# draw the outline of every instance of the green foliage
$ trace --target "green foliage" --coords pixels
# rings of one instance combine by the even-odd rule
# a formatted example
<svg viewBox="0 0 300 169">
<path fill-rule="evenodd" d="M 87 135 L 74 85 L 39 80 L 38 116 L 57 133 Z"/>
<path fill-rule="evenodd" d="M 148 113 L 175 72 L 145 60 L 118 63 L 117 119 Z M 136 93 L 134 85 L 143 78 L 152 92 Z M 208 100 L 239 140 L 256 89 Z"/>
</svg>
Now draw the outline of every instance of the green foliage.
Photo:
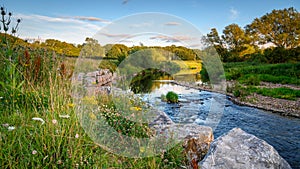
<svg viewBox="0 0 300 169">
<path fill-rule="evenodd" d="M 49 50 L 55 51 L 56 53 L 57 54 L 65 56 L 69 56 L 78 57 L 80 52 L 81 48 L 77 48 L 74 44 L 70 44 L 66 42 L 62 42 L 58 40 L 52 39 L 47 39 L 46 41 L 38 45 L 41 47 L 43 47 Z"/>
<path fill-rule="evenodd" d="M 98 102 L 100 107 L 99 108 L 99 115 L 105 117 L 107 123 L 117 131 L 123 135 L 130 136 L 128 137 L 144 138 L 148 138 L 151 136 L 152 132 L 150 128 L 148 127 L 146 123 L 144 123 L 128 120 L 130 119 L 126 118 L 127 115 L 138 114 L 143 108 L 145 112 L 145 107 L 137 98 L 133 98 L 129 99 L 127 95 L 125 99 L 124 96 L 119 96 L 118 100 L 112 98 L 112 96 L 104 95 L 99 95 L 97 99 Z M 129 103 L 125 102 L 129 100 L 133 101 L 132 102 L 128 104 Z M 131 106 L 133 107 L 128 107 Z"/>
<path fill-rule="evenodd" d="M 83 57 L 101 57 L 105 56 L 105 50 L 99 43 L 96 39 L 91 38 L 87 38 L 86 37 L 85 42 L 82 47 L 80 55 Z"/>
<path fill-rule="evenodd" d="M 128 56 L 129 48 L 126 46 L 122 44 L 116 44 L 114 45 L 110 48 L 106 54 L 106 58 L 107 57 L 111 59 L 117 59 L 119 62 L 120 63 Z"/>
<path fill-rule="evenodd" d="M 101 60 L 99 66 L 100 69 L 108 69 L 112 72 L 114 72 L 117 68 L 118 61 L 116 60 Z"/>
<path fill-rule="evenodd" d="M 225 78 L 223 66 L 220 60 L 219 59 L 217 51 L 212 47 L 208 47 L 202 51 L 202 55 L 203 54 L 201 58 L 202 62 L 202 69 L 200 72 L 201 78 L 204 82 L 209 81 L 211 82 L 209 83 L 215 84 L 220 83 Z"/>
<path fill-rule="evenodd" d="M 300 85 L 300 79 L 295 77 L 283 76 L 275 76 L 267 74 L 259 74 L 257 75 L 256 75 L 259 79 L 264 81 L 267 82 L 282 84 L 291 84 Z"/>
<path fill-rule="evenodd" d="M 274 44 L 278 47 L 283 48 L 288 48 L 290 49 L 299 46 L 300 14 L 295 8 L 291 7 L 291 8 L 279 10 L 272 10 L 272 12 L 266 14 L 259 18 L 254 19 L 254 20 L 251 24 L 246 26 L 246 30 L 252 36 L 257 37 L 260 41 L 262 43 L 272 42 Z"/>
<path fill-rule="evenodd" d="M 242 98 L 250 94 L 250 93 L 251 92 L 247 91 L 247 88 L 242 86 L 243 85 L 237 84 L 236 83 L 233 87 L 232 92 L 235 97 L 240 97 Z"/>
<path fill-rule="evenodd" d="M 209 76 L 207 71 L 205 67 L 206 66 L 202 66 L 202 68 L 200 72 L 201 80 L 201 81 L 206 82 L 210 81 L 209 80 Z"/>
<path fill-rule="evenodd" d="M 174 93 L 176 92 L 169 91 L 166 96 L 167 101 L 171 103 L 177 103 L 178 101 L 178 94 Z"/>
<path fill-rule="evenodd" d="M 152 87 L 154 83 L 153 81 L 155 80 L 159 80 L 161 78 L 165 78 L 165 77 L 173 79 L 172 78 L 168 73 L 158 69 L 146 69 L 139 72 L 131 79 L 130 85 L 130 89 L 135 93 L 149 93 L 152 91 Z M 132 68 L 133 70 L 134 68 L 134 67 Z M 129 71 L 131 68 L 130 69 L 127 70 Z"/>
<path fill-rule="evenodd" d="M 264 81 L 264 77 L 268 76 L 267 80 L 275 82 L 275 81 L 279 81 L 279 79 L 283 79 L 282 80 L 281 82 L 286 83 L 288 83 L 283 81 L 287 81 L 290 82 L 292 81 L 300 77 L 300 63 L 295 63 L 273 64 L 259 64 L 252 62 L 240 62 L 236 63 L 228 63 L 224 64 L 224 68 L 226 72 L 226 78 L 229 80 L 234 80 L 238 79 L 243 76 L 250 74 L 257 76 L 261 81 Z M 297 80 L 294 82 L 298 84 Z M 286 80 L 289 79 L 291 80 Z"/>
<path fill-rule="evenodd" d="M 292 100 L 297 100 L 295 99 L 300 98 L 300 90 L 296 90 L 288 88 L 283 87 L 277 88 L 264 88 L 250 87 L 246 89 L 248 90 L 247 91 L 252 93 L 254 92 L 263 95 L 263 96 L 267 96 L 276 98 Z"/>
<path fill-rule="evenodd" d="M 248 74 L 244 76 L 243 75 L 240 79 L 239 77 L 239 82 L 243 84 L 249 85 L 253 85 L 255 86 L 260 85 L 260 77 L 256 76 L 258 75 L 250 74 Z"/>
<path fill-rule="evenodd" d="M 243 29 L 238 24 L 231 24 L 225 27 L 223 31 L 223 35 L 220 36 L 215 28 L 212 28 L 210 33 L 207 36 L 207 40 L 212 43 L 219 54 L 223 62 L 230 62 L 253 61 L 263 63 L 283 63 L 293 61 L 300 61 L 299 59 L 300 15 L 296 9 L 291 7 L 291 8 L 279 10 L 274 10 L 270 13 L 268 13 L 259 18 L 255 18 L 254 21 Z M 273 43 L 276 47 L 272 48 L 268 48 L 262 53 L 257 45 L 264 45 L 268 43 Z"/>
</svg>

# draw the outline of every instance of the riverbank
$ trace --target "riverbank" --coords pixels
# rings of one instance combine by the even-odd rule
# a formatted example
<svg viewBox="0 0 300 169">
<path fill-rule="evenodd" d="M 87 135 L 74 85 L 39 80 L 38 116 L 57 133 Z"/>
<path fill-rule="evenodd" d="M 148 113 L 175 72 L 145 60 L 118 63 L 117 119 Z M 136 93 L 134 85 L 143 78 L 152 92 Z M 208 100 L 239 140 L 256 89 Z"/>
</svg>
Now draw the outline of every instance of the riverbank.
<svg viewBox="0 0 300 169">
<path fill-rule="evenodd" d="M 236 104 L 246 106 L 257 108 L 276 113 L 279 113 L 280 115 L 300 118 L 300 98 L 293 100 L 284 99 L 280 98 L 276 98 L 268 96 L 264 96 L 260 94 L 258 94 L 254 92 L 245 94 L 246 95 L 235 96 L 234 92 L 235 92 L 234 88 L 238 85 L 239 85 L 237 81 L 227 81 L 226 84 L 227 88 L 228 89 L 224 90 L 213 89 L 211 86 L 207 85 L 192 84 L 181 82 L 175 82 L 175 81 L 171 83 L 197 89 L 202 90 L 224 94 L 228 96 L 230 100 Z M 296 85 L 281 84 L 277 84 L 265 82 L 261 82 L 260 85 L 256 86 L 258 88 L 265 88 L 272 89 L 284 87 L 285 88 L 296 90 L 300 90 L 300 87 Z M 244 87 L 248 87 L 246 86 L 241 86 Z"/>
</svg>

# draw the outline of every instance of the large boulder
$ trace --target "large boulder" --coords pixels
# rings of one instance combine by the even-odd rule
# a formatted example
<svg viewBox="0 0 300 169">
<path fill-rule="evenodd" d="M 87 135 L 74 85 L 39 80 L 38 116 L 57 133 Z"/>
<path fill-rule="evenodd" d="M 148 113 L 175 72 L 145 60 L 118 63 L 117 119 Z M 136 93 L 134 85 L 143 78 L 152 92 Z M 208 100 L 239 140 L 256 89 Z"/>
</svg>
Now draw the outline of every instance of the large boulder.
<svg viewBox="0 0 300 169">
<path fill-rule="evenodd" d="M 287 169 L 291 169 L 290 165 L 283 159 L 273 147 L 266 142 L 252 135 L 245 132 L 239 128 L 234 128 L 226 134 L 218 138 L 212 142 L 210 150 L 206 156 L 199 164 L 201 167 L 201 169 L 226 169 L 230 168 L 235 169 Z"/>
<path fill-rule="evenodd" d="M 209 149 L 210 144 L 213 140 L 213 131 L 211 127 L 194 124 L 177 124 L 172 121 L 164 112 L 157 111 L 157 115 L 156 116 L 149 126 L 154 129 L 157 134 L 161 134 L 172 138 L 182 142 L 182 146 L 184 147 L 184 152 L 188 160 L 188 162 L 192 168 L 198 168 L 198 162 L 205 156 Z"/>
</svg>

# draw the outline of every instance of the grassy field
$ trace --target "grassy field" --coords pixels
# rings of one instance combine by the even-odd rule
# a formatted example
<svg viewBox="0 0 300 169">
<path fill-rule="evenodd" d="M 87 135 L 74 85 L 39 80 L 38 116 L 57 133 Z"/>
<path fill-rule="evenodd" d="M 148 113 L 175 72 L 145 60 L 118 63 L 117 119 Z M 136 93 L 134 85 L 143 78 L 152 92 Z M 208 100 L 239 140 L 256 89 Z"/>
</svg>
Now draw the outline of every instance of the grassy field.
<svg viewBox="0 0 300 169">
<path fill-rule="evenodd" d="M 295 100 L 300 97 L 300 90 L 297 90 L 285 87 L 272 88 L 262 87 L 256 87 L 260 85 L 260 82 L 268 82 L 276 84 L 286 84 L 298 86 L 300 85 L 300 63 L 294 63 L 272 64 L 261 64 L 245 62 L 240 63 L 225 63 L 224 66 L 227 81 L 228 80 L 235 80 L 242 85 L 237 85 L 233 88 L 229 88 L 228 90 L 238 97 L 248 95 L 252 93 L 255 93 L 271 97 L 291 100 Z"/>
<path fill-rule="evenodd" d="M 201 61 L 187 61 L 178 60 L 174 61 L 174 62 L 179 65 L 181 69 L 180 72 L 176 73 L 175 75 L 192 74 L 196 74 L 200 72 L 201 70 Z"/>
<path fill-rule="evenodd" d="M 262 81 L 275 83 L 300 85 L 300 63 L 294 63 L 272 64 L 259 64 L 253 63 L 244 62 L 240 63 L 226 63 L 225 62 L 224 67 L 226 74 L 226 79 L 229 80 L 239 80 L 241 83 L 250 77 L 255 77 L 257 80 Z"/>
<path fill-rule="evenodd" d="M 51 52 L 20 49 L 16 50 L 3 46 L 0 55 L 0 67 L 2 71 L 0 73 L 1 79 L 0 84 L 1 88 L 0 93 L 0 168 L 177 168 L 182 165 L 185 166 L 185 157 L 182 152 L 183 148 L 179 145 L 165 152 L 153 157 L 143 158 L 129 158 L 113 154 L 102 148 L 89 137 L 81 125 L 74 111 L 77 105 L 73 103 L 71 95 L 71 79 L 75 60 L 66 60 L 56 56 Z M 124 134 L 143 136 L 148 133 L 147 126 L 139 125 L 118 117 L 112 103 L 98 100 L 97 104 L 101 107 L 106 106 L 111 106 L 111 110 L 102 109 L 94 114 L 91 118 L 105 115 L 109 124 Z"/>
</svg>

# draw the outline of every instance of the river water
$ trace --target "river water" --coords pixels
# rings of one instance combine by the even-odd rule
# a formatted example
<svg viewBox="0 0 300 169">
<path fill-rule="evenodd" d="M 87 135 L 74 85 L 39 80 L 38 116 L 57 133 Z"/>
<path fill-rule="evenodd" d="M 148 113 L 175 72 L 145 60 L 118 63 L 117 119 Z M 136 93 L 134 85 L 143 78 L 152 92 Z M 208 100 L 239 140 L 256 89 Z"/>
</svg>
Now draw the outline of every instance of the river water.
<svg viewBox="0 0 300 169">
<path fill-rule="evenodd" d="M 233 103 L 225 96 L 220 94 L 192 89 L 168 83 L 164 83 L 159 85 L 149 94 L 142 95 L 145 101 L 146 101 L 162 111 L 166 112 L 173 121 L 177 123 L 196 123 L 200 125 L 204 125 L 211 126 L 214 130 L 214 137 L 216 138 L 232 129 L 232 128 L 237 127 L 264 140 L 274 147 L 285 160 L 295 169 L 300 169 L 300 119 L 281 116 L 277 114 L 262 110 L 245 106 L 240 106 Z M 179 97 L 182 102 L 178 104 L 169 104 L 165 102 L 161 102 L 160 96 L 167 93 L 169 91 L 173 91 L 179 94 Z M 209 116 L 212 105 L 216 100 L 216 98 L 223 98 L 223 103 L 222 111 L 219 111 L 220 116 Z M 210 122 L 212 121 L 218 121 L 217 125 Z M 220 119 L 211 119 L 212 117 L 218 118 Z"/>
</svg>

